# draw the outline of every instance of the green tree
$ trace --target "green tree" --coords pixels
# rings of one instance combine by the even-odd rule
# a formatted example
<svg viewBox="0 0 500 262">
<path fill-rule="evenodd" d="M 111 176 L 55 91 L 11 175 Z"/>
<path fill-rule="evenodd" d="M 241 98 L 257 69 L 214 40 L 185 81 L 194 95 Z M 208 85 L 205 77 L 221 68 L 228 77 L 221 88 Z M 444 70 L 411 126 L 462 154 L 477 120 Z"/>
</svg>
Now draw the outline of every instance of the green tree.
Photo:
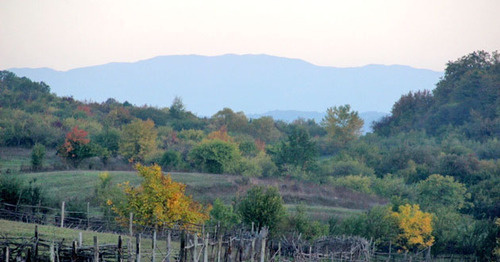
<svg viewBox="0 0 500 262">
<path fill-rule="evenodd" d="M 237 164 L 241 156 L 238 149 L 236 144 L 229 142 L 224 141 L 217 139 L 212 139 L 208 140 L 204 140 L 193 148 L 189 154 L 190 159 L 193 161 L 196 166 L 202 170 L 207 172 L 220 174 L 222 173 L 231 171 Z"/>
<path fill-rule="evenodd" d="M 327 235 L 328 231 L 328 226 L 318 221 L 314 221 L 308 214 L 307 216 L 305 208 L 303 205 L 297 205 L 295 212 L 288 217 L 287 226 L 296 232 L 300 233 L 305 240 L 313 240 L 319 237 Z"/>
<path fill-rule="evenodd" d="M 170 105 L 169 112 L 170 114 L 173 118 L 180 119 L 184 116 L 186 111 L 181 97 L 176 96 L 173 101 L 171 107 Z"/>
<path fill-rule="evenodd" d="M 464 207 L 466 200 L 470 197 L 464 184 L 455 181 L 454 177 L 448 176 L 442 176 L 438 174 L 435 174 L 430 176 L 425 180 L 418 183 L 417 186 L 418 201 L 424 209 L 433 211 L 440 208 L 446 208 L 453 212 Z"/>
<path fill-rule="evenodd" d="M 140 120 L 134 120 L 129 124 L 123 127 L 122 137 L 119 146 L 119 150 L 120 154 L 130 160 L 128 161 L 139 162 L 144 161 L 146 156 L 147 155 L 156 149 L 157 132 L 155 128 L 153 120 L 148 120 L 144 121 Z"/>
<path fill-rule="evenodd" d="M 239 112 L 235 113 L 232 109 L 228 108 L 224 108 L 212 116 L 212 120 L 216 126 L 217 129 L 219 129 L 223 126 L 226 126 L 229 132 L 243 132 L 247 130 L 248 122 L 247 118 L 243 112 Z"/>
<path fill-rule="evenodd" d="M 290 165 L 298 168 L 303 171 L 309 171 L 313 169 L 316 165 L 316 159 L 318 152 L 315 143 L 311 139 L 307 131 L 301 128 L 294 128 L 289 136 L 287 141 L 281 143 L 278 147 L 277 151 L 273 154 L 276 165 L 281 169 L 283 169 L 284 165 Z"/>
<path fill-rule="evenodd" d="M 180 165 L 181 161 L 181 156 L 179 152 L 171 150 L 168 150 L 164 152 L 162 156 L 159 164 L 165 169 L 170 170 L 177 168 Z"/>
<path fill-rule="evenodd" d="M 257 119 L 252 119 L 250 123 L 249 130 L 250 133 L 254 138 L 268 143 L 277 141 L 281 135 L 280 131 L 277 129 L 274 121 L 272 117 L 261 117 Z"/>
<path fill-rule="evenodd" d="M 106 149 L 112 156 L 116 156 L 119 150 L 120 137 L 120 133 L 117 129 L 109 127 L 105 127 L 102 132 L 101 132 L 94 136 L 92 140 L 98 145 L 101 147 Z"/>
<path fill-rule="evenodd" d="M 36 171 L 41 169 L 43 167 L 43 163 L 46 151 L 46 150 L 44 145 L 36 143 L 32 150 L 31 157 L 31 163 L 32 169 Z"/>
<path fill-rule="evenodd" d="M 286 213 L 283 204 L 283 200 L 277 188 L 273 187 L 254 186 L 254 187 L 247 191 L 246 196 L 240 199 L 237 204 L 237 211 L 243 222 L 250 226 L 252 221 L 259 230 L 263 227 L 268 227 L 270 232 L 273 233 L 277 226 L 281 221 Z"/>
<path fill-rule="evenodd" d="M 237 213 L 234 212 L 232 205 L 226 205 L 218 198 L 214 201 L 212 210 L 210 212 L 210 216 L 209 225 L 215 226 L 216 225 L 220 225 L 221 229 L 229 231 L 236 225 L 240 223 L 240 219 Z"/>
<path fill-rule="evenodd" d="M 357 111 L 351 111 L 350 105 L 345 105 L 343 106 L 335 106 L 327 109 L 327 113 L 322 122 L 322 125 L 326 130 L 330 139 L 334 146 L 339 148 L 343 148 L 347 143 L 358 138 L 361 134 L 361 129 L 363 126 L 364 122 L 359 116 Z"/>
</svg>

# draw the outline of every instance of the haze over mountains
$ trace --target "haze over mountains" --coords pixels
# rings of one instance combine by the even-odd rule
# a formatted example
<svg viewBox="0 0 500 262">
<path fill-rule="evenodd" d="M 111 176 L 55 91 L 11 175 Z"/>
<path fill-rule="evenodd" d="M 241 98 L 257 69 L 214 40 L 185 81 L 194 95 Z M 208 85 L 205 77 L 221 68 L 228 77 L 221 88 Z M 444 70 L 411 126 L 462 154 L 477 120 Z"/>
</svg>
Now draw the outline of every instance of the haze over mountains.
<svg viewBox="0 0 500 262">
<path fill-rule="evenodd" d="M 210 116 L 225 107 L 248 114 L 259 114 L 275 110 L 290 110 L 314 112 L 325 112 L 328 107 L 337 105 L 350 104 L 354 110 L 361 112 L 373 111 L 378 112 L 389 112 L 393 104 L 401 95 L 413 90 L 433 89 L 443 73 L 424 69 L 416 69 L 408 66 L 394 65 L 369 65 L 361 67 L 343 68 L 317 66 L 301 60 L 264 55 L 226 55 L 210 57 L 195 55 L 158 56 L 157 57 L 132 63 L 115 63 L 79 68 L 66 71 L 58 71 L 47 68 L 13 68 L 8 70 L 36 81 L 43 81 L 49 85 L 54 93 L 61 96 L 72 96 L 76 99 L 102 102 L 111 97 L 122 102 L 126 101 L 138 105 L 144 104 L 162 107 L 169 106 L 176 95 L 180 96 L 189 111 L 201 116 Z"/>
</svg>

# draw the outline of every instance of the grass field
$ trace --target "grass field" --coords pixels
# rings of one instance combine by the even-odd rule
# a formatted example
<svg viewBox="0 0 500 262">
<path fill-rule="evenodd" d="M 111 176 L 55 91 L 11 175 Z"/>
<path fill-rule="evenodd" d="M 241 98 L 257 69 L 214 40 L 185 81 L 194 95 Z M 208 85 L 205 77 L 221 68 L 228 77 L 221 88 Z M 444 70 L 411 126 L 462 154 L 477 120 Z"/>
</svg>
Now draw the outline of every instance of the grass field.
<svg viewBox="0 0 500 262">
<path fill-rule="evenodd" d="M 117 244 L 119 235 L 108 233 L 101 233 L 90 231 L 79 230 L 42 225 L 38 225 L 39 237 L 42 239 L 57 242 L 64 241 L 64 245 L 70 245 L 72 241 L 78 241 L 80 232 L 82 232 L 82 244 L 85 246 L 89 246 L 93 245 L 93 237 L 97 235 L 99 244 Z M 24 237 L 29 238 L 34 236 L 35 228 L 35 224 L 26 223 L 4 220 L 0 220 L 0 236 L 5 237 Z M 148 238 L 141 238 L 141 244 L 144 253 L 151 249 L 152 240 Z M 158 238 L 157 241 L 157 248 L 161 250 L 166 250 L 166 240 Z M 172 240 L 172 248 L 174 249 L 174 253 L 178 252 L 179 248 L 179 243 Z M 122 238 L 125 244 L 129 238 L 134 244 L 136 239 L 126 235 L 122 235 Z"/>
<path fill-rule="evenodd" d="M 319 186 L 304 185 L 295 181 L 285 181 L 254 179 L 247 185 L 241 185 L 237 183 L 239 176 L 195 173 L 171 173 L 172 179 L 187 184 L 187 193 L 193 196 L 195 200 L 205 203 L 212 203 L 215 198 L 220 198 L 227 203 L 231 203 L 235 196 L 243 194 L 252 184 L 261 184 L 277 186 L 284 197 L 287 208 L 293 213 L 296 205 L 301 204 L 305 207 L 306 212 L 316 219 L 327 220 L 332 216 L 345 217 L 360 213 L 366 208 L 349 205 L 346 199 L 351 198 L 368 197 L 356 193 L 334 190 Z M 95 189 L 98 182 L 98 176 L 102 171 L 65 171 L 17 174 L 16 177 L 27 182 L 35 180 L 35 184 L 40 185 L 49 199 L 57 199 L 57 201 L 88 201 L 93 198 Z M 140 185 L 141 179 L 134 171 L 109 171 L 113 184 L 129 181 L 133 185 Z M 340 195 L 346 193 L 350 195 Z"/>
<path fill-rule="evenodd" d="M 94 194 L 95 188 L 98 183 L 98 175 L 103 172 L 108 172 L 112 179 L 113 184 L 122 183 L 126 181 L 130 181 L 131 185 L 139 185 L 142 180 L 134 171 L 82 171 L 76 170 L 74 171 L 40 172 L 41 173 L 26 173 L 15 175 L 17 177 L 27 182 L 33 181 L 42 187 L 49 198 L 67 201 L 76 198 L 81 200 L 92 198 Z M 203 200 L 207 195 L 202 192 L 214 191 L 213 188 L 232 188 L 234 177 L 219 175 L 191 173 L 171 173 L 172 180 L 184 183 L 188 185 L 187 192 L 193 195 L 196 200 Z M 212 200 L 210 196 L 208 200 Z"/>
<path fill-rule="evenodd" d="M 242 195 L 253 185 L 265 185 L 278 187 L 288 208 L 292 213 L 298 203 L 304 205 L 307 213 L 318 219 L 325 220 L 333 216 L 345 217 L 350 215 L 357 214 L 375 205 L 386 203 L 386 200 L 348 190 L 291 180 L 283 179 L 261 179 L 253 178 L 247 183 L 242 183 L 241 176 L 211 174 L 174 172 L 170 174 L 174 181 L 185 183 L 187 186 L 186 190 L 188 195 L 192 195 L 194 199 L 203 203 L 212 203 L 217 197 L 230 204 L 237 195 Z M 94 196 L 99 174 L 105 171 L 85 170 L 67 170 L 63 171 L 28 173 L 11 174 L 26 183 L 32 181 L 41 187 L 47 198 L 57 202 L 62 201 L 72 202 L 77 201 L 91 201 Z M 0 148 L 0 167 L 4 171 L 8 168 L 12 170 L 19 170 L 21 166 L 29 166 L 31 149 L 15 148 Z M 133 185 L 140 185 L 141 179 L 134 171 L 107 171 L 112 179 L 112 185 L 128 181 Z M 61 160 L 53 152 L 47 152 L 46 163 L 48 165 Z"/>
</svg>

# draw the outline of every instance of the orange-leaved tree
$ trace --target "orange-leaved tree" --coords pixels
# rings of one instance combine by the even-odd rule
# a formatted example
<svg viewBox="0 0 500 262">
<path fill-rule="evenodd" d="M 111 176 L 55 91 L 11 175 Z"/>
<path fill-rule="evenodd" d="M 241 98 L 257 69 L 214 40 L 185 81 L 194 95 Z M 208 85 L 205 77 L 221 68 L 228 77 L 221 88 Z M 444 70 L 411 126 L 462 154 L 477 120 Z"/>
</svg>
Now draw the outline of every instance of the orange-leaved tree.
<svg viewBox="0 0 500 262">
<path fill-rule="evenodd" d="M 180 225 L 183 229 L 191 229 L 194 224 L 201 224 L 209 219 L 210 206 L 203 207 L 202 205 L 192 200 L 190 196 L 185 196 L 185 185 L 172 180 L 170 175 L 165 176 L 158 165 L 148 166 L 137 164 L 135 167 L 139 175 L 144 179 L 140 186 L 136 187 L 130 186 L 129 181 L 119 185 L 123 188 L 125 195 L 125 201 L 118 203 L 113 203 L 108 199 L 108 204 L 112 205 L 112 209 L 119 215 L 119 220 L 125 223 L 129 220 L 129 213 L 133 213 L 134 218 L 134 222 L 144 226 L 165 227 L 171 227 L 176 224 Z"/>
<path fill-rule="evenodd" d="M 421 211 L 419 205 L 413 205 L 407 204 L 399 206 L 398 212 L 394 212 L 390 215 L 395 218 L 399 226 L 400 233 L 397 238 L 399 245 L 406 251 L 424 249 L 431 246 L 434 242 L 434 238 L 432 235 L 432 214 Z"/>
<path fill-rule="evenodd" d="M 84 130 L 78 128 L 76 125 L 71 131 L 67 133 L 65 141 L 58 149 L 58 154 L 62 157 L 71 162 L 76 169 L 80 162 L 86 158 L 94 156 L 94 151 L 90 144 L 90 139 L 87 138 L 88 133 Z"/>
</svg>

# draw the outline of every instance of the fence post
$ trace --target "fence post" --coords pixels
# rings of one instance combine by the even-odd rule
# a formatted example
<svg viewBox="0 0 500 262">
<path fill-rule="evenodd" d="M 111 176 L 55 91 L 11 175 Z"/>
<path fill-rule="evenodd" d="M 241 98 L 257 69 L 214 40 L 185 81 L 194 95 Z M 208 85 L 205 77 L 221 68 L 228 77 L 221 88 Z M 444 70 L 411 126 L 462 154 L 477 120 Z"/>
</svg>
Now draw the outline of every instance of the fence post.
<svg viewBox="0 0 500 262">
<path fill-rule="evenodd" d="M 130 238 L 127 238 L 127 250 L 128 256 L 127 261 L 129 262 L 133 262 L 133 255 L 132 251 L 133 249 L 132 245 L 131 240 Z"/>
<path fill-rule="evenodd" d="M 171 248 L 171 230 L 168 230 L 167 235 L 167 253 L 165 261 L 168 262 L 170 262 Z"/>
<path fill-rule="evenodd" d="M 152 241 L 152 260 L 150 261 L 155 262 L 156 262 L 156 250 L 155 252 L 156 246 L 156 239 L 157 235 L 156 226 L 153 232 Z"/>
<path fill-rule="evenodd" d="M 7 246 L 5 247 L 4 248 L 4 261 L 9 261 L 9 251 L 10 251 L 8 246 Z"/>
<path fill-rule="evenodd" d="M 65 214 L 64 216 L 65 210 L 65 201 L 62 201 L 61 210 L 61 220 L 60 227 L 63 228 L 64 226 L 64 220 Z"/>
<path fill-rule="evenodd" d="M 209 250 L 208 252 L 209 244 L 209 234 L 207 231 L 206 236 L 204 240 L 204 257 L 203 262 L 208 262 L 208 254 Z"/>
<path fill-rule="evenodd" d="M 141 258 L 141 246 L 140 248 L 141 244 L 141 234 L 137 234 L 136 237 L 136 262 L 140 262 Z"/>
<path fill-rule="evenodd" d="M 260 262 L 265 262 L 266 248 L 266 244 L 267 230 L 266 228 L 262 228 L 261 231 L 261 247 Z"/>
<path fill-rule="evenodd" d="M 83 245 L 83 233 L 81 232 L 79 232 L 79 236 L 78 247 L 82 247 Z"/>
<path fill-rule="evenodd" d="M 94 243 L 94 262 L 98 262 L 99 260 L 99 254 L 98 237 L 96 236 L 93 237 Z"/>
<path fill-rule="evenodd" d="M 278 261 L 282 260 L 281 259 L 281 241 L 279 241 L 278 244 L 277 260 Z M 328 254 L 328 251 L 325 253 Z"/>
<path fill-rule="evenodd" d="M 134 213 L 130 212 L 129 217 L 129 228 L 130 236 L 133 237 L 133 214 Z"/>
<path fill-rule="evenodd" d="M 232 260 L 232 241 L 231 237 L 229 237 L 229 241 L 227 250 L 226 251 L 226 260 L 224 261 L 231 262 Z"/>
<path fill-rule="evenodd" d="M 194 262 L 198 262 L 198 256 L 197 252 L 198 242 L 198 237 L 197 233 L 194 233 L 194 239 L 193 256 L 193 260 Z"/>
<path fill-rule="evenodd" d="M 389 246 L 388 258 L 387 261 L 389 262 L 391 258 L 392 243 L 392 241 L 390 241 Z"/>
<path fill-rule="evenodd" d="M 251 247 L 251 251 L 250 256 L 251 254 L 250 258 L 250 262 L 254 262 L 255 245 L 255 236 L 252 236 Z"/>
<path fill-rule="evenodd" d="M 53 241 L 50 245 L 50 262 L 55 262 L 55 254 L 54 245 Z M 7 259 L 6 261 L 8 261 Z"/>
<path fill-rule="evenodd" d="M 120 234 L 118 237 L 118 248 L 117 253 L 118 251 L 117 258 L 117 262 L 121 262 L 123 260 L 122 257 L 123 257 L 122 252 L 123 252 L 122 247 L 122 238 Z"/>
<path fill-rule="evenodd" d="M 87 229 L 91 228 L 90 227 L 90 204 L 91 203 L 87 202 Z"/>
<path fill-rule="evenodd" d="M 77 260 L 77 248 L 76 241 L 73 241 L 72 244 L 71 260 L 72 262 L 76 262 Z"/>
<path fill-rule="evenodd" d="M 217 258 L 217 262 L 221 262 L 221 258 L 222 242 L 222 234 L 220 234 L 218 240 L 218 245 Z"/>
<path fill-rule="evenodd" d="M 182 230 L 181 235 L 180 243 L 180 247 L 179 256 L 180 262 L 185 262 L 185 250 L 186 238 L 186 234 L 184 230 Z"/>
<path fill-rule="evenodd" d="M 32 254 L 31 249 L 29 246 L 27 249 L 26 260 L 24 261 L 29 262 L 33 261 L 32 260 Z M 21 255 L 18 255 L 18 258 L 21 258 Z"/>
<path fill-rule="evenodd" d="M 33 249 L 33 257 L 34 261 L 38 261 L 38 248 L 39 240 L 38 229 L 38 225 L 35 225 L 35 241 Z"/>
</svg>

